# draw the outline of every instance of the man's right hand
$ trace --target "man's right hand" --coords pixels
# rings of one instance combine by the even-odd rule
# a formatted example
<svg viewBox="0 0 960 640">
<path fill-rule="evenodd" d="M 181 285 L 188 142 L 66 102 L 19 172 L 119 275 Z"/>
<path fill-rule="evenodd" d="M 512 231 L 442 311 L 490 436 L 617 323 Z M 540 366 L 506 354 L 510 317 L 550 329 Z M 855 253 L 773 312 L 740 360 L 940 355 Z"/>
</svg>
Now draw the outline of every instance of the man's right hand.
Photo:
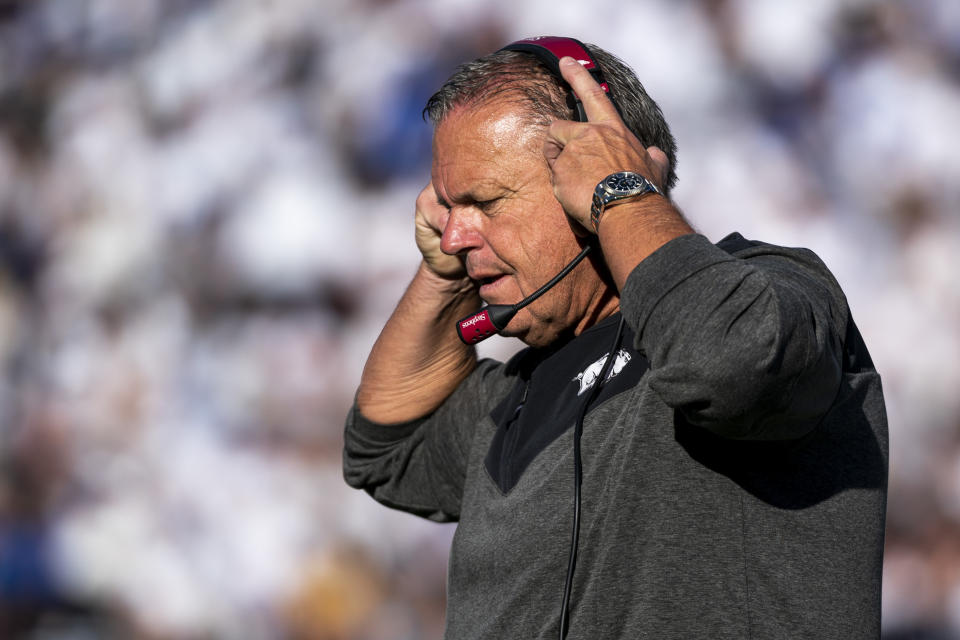
<svg viewBox="0 0 960 640">
<path fill-rule="evenodd" d="M 439 202 L 433 186 L 430 182 L 418 196 L 416 206 L 416 241 L 423 258 L 412 281 L 377 340 L 366 363 L 356 399 L 357 406 L 368 419 L 385 424 L 400 423 L 424 416 L 435 410 L 477 366 L 476 349 L 463 344 L 457 336 L 456 321 L 481 306 L 476 283 L 469 279 L 462 258 L 443 253 L 440 247 L 442 234 L 449 217 L 449 210 Z"/>
<path fill-rule="evenodd" d="M 442 252 L 441 247 L 441 237 L 450 212 L 445 206 L 439 203 L 437 194 L 431 181 L 420 193 L 416 201 L 415 230 L 416 243 L 424 259 L 426 266 L 434 273 L 443 278 L 452 280 L 467 278 L 467 273 L 463 260 L 458 255 L 449 255 Z"/>
</svg>

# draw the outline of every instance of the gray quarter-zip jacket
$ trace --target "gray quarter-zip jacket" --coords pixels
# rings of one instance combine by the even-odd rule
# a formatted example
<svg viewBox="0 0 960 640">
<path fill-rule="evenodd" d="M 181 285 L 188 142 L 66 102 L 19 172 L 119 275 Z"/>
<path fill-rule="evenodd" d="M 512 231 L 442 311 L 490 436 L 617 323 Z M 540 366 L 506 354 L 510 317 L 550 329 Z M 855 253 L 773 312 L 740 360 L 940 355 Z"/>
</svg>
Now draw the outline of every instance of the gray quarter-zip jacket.
<svg viewBox="0 0 960 640">
<path fill-rule="evenodd" d="M 752 242 L 733 233 L 715 246 L 698 234 L 675 239 L 644 260 L 629 277 L 620 297 L 626 328 L 612 371 L 586 415 L 582 440 L 583 511 L 568 639 L 878 639 L 888 451 L 886 419 L 880 380 L 834 278 L 813 252 Z M 609 318 L 568 342 L 543 350 L 528 349 L 506 364 L 485 359 L 434 414 L 403 425 L 375 425 L 353 408 L 347 419 L 344 459 L 345 480 L 386 505 L 435 520 L 458 522 L 449 561 L 446 639 L 556 639 L 570 543 L 573 502 L 572 432 L 576 412 L 610 350 L 617 318 Z"/>
</svg>

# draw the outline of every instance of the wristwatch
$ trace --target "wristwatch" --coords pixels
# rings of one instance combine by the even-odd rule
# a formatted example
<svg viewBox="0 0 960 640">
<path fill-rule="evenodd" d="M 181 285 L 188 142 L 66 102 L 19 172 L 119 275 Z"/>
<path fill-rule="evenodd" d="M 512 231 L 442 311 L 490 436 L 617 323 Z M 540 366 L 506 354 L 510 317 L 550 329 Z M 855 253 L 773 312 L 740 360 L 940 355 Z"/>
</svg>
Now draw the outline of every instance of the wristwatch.
<svg viewBox="0 0 960 640">
<path fill-rule="evenodd" d="M 642 175 L 628 171 L 624 171 L 611 174 L 599 182 L 596 186 L 592 202 L 590 219 L 596 234 L 602 215 L 607 207 L 618 203 L 635 201 L 649 193 L 661 194 L 657 187 Z"/>
</svg>

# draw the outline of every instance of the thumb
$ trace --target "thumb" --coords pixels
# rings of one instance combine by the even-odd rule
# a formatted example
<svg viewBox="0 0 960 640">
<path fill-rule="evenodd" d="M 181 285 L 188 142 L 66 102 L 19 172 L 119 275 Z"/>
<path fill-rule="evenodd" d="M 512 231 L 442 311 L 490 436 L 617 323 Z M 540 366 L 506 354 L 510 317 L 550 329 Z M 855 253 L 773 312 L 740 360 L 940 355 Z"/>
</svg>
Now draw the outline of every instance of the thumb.
<svg viewBox="0 0 960 640">
<path fill-rule="evenodd" d="M 555 140 L 549 138 L 544 142 L 543 149 L 543 155 L 552 171 L 556 160 L 563 151 L 563 145 Z"/>
</svg>

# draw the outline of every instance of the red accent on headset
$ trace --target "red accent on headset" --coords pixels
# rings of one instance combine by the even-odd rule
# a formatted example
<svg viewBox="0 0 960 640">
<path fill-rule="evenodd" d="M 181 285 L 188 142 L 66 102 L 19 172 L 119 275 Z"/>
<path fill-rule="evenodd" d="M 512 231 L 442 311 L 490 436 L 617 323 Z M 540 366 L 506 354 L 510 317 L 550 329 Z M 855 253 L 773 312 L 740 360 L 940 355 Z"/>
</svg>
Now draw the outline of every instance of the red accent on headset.
<svg viewBox="0 0 960 640">
<path fill-rule="evenodd" d="M 457 322 L 457 329 L 460 339 L 465 343 L 471 345 L 478 343 L 494 334 L 498 333 L 498 329 L 492 320 L 488 309 L 484 309 L 479 312 L 470 315 Z"/>
<path fill-rule="evenodd" d="M 534 54 L 543 62 L 549 66 L 556 76 L 562 78 L 559 68 L 559 59 L 565 56 L 573 57 L 592 74 L 606 93 L 610 93 L 609 86 L 604 80 L 600 70 L 584 46 L 579 40 L 568 37 L 546 36 L 541 36 L 519 40 L 506 46 L 500 50 L 508 50 L 523 51 Z"/>
</svg>

